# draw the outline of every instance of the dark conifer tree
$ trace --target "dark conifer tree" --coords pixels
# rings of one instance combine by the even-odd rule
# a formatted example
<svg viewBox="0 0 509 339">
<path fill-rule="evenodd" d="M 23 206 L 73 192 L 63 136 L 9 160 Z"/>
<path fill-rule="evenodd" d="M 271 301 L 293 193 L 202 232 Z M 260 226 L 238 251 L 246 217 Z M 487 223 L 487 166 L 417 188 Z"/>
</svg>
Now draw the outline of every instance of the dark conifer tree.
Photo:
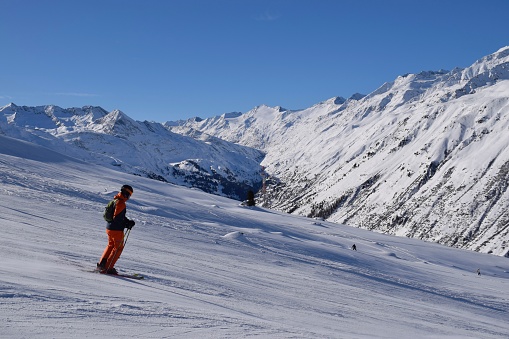
<svg viewBox="0 0 509 339">
<path fill-rule="evenodd" d="M 249 190 L 247 193 L 247 206 L 255 206 L 254 193 L 252 190 Z"/>
</svg>

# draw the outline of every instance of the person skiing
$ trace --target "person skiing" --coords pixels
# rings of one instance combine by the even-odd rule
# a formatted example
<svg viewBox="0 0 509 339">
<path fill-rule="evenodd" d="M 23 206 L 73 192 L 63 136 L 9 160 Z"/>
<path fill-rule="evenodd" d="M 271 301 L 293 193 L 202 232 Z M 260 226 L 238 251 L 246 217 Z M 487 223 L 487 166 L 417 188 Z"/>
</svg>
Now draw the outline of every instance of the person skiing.
<svg viewBox="0 0 509 339">
<path fill-rule="evenodd" d="M 123 185 L 119 193 L 114 196 L 114 202 L 115 206 L 113 214 L 113 219 L 111 222 L 107 222 L 106 231 L 108 238 L 108 243 L 100 259 L 99 263 L 97 263 L 97 270 L 102 273 L 111 274 L 118 274 L 114 267 L 123 250 L 124 244 L 124 229 L 130 229 L 135 225 L 135 221 L 131 220 L 126 217 L 126 201 L 130 198 L 133 193 L 133 188 L 128 185 Z"/>
</svg>

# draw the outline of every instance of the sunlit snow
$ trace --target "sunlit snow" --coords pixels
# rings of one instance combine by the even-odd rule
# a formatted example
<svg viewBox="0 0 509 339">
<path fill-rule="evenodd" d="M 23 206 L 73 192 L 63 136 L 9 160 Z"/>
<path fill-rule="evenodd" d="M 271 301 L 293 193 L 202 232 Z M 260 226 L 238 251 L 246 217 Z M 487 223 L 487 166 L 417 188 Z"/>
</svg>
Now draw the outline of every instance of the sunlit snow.
<svg viewBox="0 0 509 339">
<path fill-rule="evenodd" d="M 243 207 L 236 201 L 177 186 L 123 173 L 71 158 L 30 143 L 0 136 L 0 327 L 0 337 L 5 338 L 281 338 L 507 338 L 509 334 L 509 262 L 507 258 L 451 248 L 413 239 L 394 237 L 318 220 L 279 213 L 258 207 Z M 129 217 L 137 220 L 116 269 L 123 272 L 144 274 L 145 280 L 133 280 L 91 273 L 106 243 L 102 209 L 123 184 L 133 185 L 134 193 L 127 205 Z M 350 250 L 355 243 L 358 251 Z"/>
</svg>

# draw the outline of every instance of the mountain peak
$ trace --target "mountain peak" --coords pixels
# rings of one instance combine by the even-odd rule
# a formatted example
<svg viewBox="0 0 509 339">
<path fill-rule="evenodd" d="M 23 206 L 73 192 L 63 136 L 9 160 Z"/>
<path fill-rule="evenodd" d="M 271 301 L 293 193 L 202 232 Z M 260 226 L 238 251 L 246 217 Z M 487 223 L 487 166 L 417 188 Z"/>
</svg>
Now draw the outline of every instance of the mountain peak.
<svg viewBox="0 0 509 339">
<path fill-rule="evenodd" d="M 224 119 L 232 119 L 240 117 L 243 114 L 240 112 L 232 112 L 228 113 L 225 113 L 222 115 Z"/>
<path fill-rule="evenodd" d="M 509 53 L 509 46 L 504 46 L 506 47 L 503 47 L 496 51 L 494 54 L 500 54 Z"/>
<path fill-rule="evenodd" d="M 0 107 L 0 111 L 3 111 L 5 109 L 15 109 L 20 107 L 12 102 L 2 107 Z"/>
<path fill-rule="evenodd" d="M 363 99 L 366 95 L 359 93 L 355 93 L 351 96 L 350 96 L 349 100 L 352 100 L 357 101 Z"/>
</svg>

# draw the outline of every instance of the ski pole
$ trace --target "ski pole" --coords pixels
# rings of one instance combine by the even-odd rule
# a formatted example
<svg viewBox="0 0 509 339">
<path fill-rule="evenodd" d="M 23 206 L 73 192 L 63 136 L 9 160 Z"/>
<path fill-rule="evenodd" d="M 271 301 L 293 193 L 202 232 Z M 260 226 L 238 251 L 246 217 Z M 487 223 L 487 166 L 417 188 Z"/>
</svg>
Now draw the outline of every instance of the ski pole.
<svg viewBox="0 0 509 339">
<path fill-rule="evenodd" d="M 124 238 L 124 241 L 123 246 L 124 248 L 126 244 L 130 233 L 131 229 L 127 229 L 126 233 L 124 235 L 125 240 Z"/>
</svg>

